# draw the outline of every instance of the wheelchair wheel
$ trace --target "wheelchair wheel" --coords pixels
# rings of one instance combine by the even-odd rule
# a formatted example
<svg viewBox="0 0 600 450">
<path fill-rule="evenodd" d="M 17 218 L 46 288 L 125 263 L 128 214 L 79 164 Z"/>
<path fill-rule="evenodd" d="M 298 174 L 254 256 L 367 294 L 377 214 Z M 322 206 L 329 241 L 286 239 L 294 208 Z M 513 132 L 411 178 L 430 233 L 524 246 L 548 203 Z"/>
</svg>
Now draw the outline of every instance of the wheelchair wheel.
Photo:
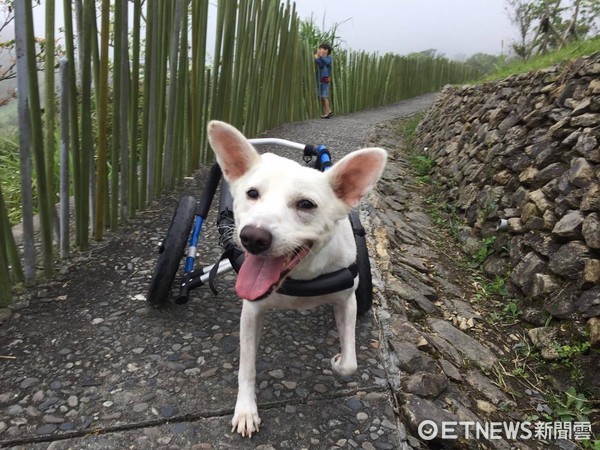
<svg viewBox="0 0 600 450">
<path fill-rule="evenodd" d="M 373 290 L 371 269 L 366 241 L 365 232 L 360 221 L 358 211 L 353 209 L 349 215 L 350 220 L 354 233 L 357 250 L 357 259 L 359 278 L 359 283 L 355 293 L 357 304 L 357 315 L 363 315 L 371 309 L 373 298 Z"/>
<path fill-rule="evenodd" d="M 147 297 L 148 302 L 153 306 L 161 306 L 168 300 L 169 294 L 181 261 L 194 220 L 196 208 L 196 200 L 191 196 L 185 196 L 179 201 L 168 231 L 159 249 L 160 253 L 151 280 Z"/>
</svg>

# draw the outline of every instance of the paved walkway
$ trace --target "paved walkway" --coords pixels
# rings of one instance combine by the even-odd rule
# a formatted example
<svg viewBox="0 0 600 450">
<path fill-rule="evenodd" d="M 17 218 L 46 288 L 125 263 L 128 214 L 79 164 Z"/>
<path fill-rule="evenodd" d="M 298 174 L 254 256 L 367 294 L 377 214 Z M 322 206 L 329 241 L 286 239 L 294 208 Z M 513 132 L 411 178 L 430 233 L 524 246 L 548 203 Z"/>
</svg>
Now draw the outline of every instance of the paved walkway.
<svg viewBox="0 0 600 450">
<path fill-rule="evenodd" d="M 193 292 L 190 303 L 158 310 L 147 308 L 144 296 L 156 255 L 156 246 L 166 231 L 178 197 L 184 193 L 198 193 L 206 172 L 202 171 L 182 189 L 167 197 L 86 253 L 73 258 L 56 279 L 25 294 L 17 300 L 11 316 L 0 327 L 0 447 L 35 449 L 182 448 L 189 449 L 255 448 L 270 449 L 333 448 L 396 449 L 408 446 L 406 432 L 394 413 L 398 406 L 390 388 L 383 350 L 388 346 L 376 314 L 369 314 L 359 320 L 357 328 L 358 373 L 348 378 L 335 377 L 328 361 L 339 349 L 332 311 L 326 307 L 307 312 L 271 312 L 267 318 L 257 366 L 258 400 L 262 421 L 261 431 L 250 440 L 230 432 L 230 422 L 236 397 L 240 302 L 233 292 L 233 274 L 217 281 L 220 294 L 215 298 L 206 287 Z M 373 125 L 426 109 L 436 97 L 428 95 L 389 106 L 345 116 L 288 124 L 270 132 L 267 136 L 329 146 L 335 157 L 363 146 Z M 214 231 L 207 228 L 200 261 L 210 264 L 220 252 Z"/>
</svg>

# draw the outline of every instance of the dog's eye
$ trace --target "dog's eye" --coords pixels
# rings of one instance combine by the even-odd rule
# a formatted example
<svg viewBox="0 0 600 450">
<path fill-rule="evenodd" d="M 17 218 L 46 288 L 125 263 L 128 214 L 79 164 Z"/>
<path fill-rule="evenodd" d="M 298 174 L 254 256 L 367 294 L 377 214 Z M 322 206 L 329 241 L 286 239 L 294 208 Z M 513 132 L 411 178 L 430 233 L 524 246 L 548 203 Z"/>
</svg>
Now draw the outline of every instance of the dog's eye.
<svg viewBox="0 0 600 450">
<path fill-rule="evenodd" d="M 297 202 L 297 208 L 303 210 L 308 210 L 316 208 L 317 206 L 313 201 L 306 199 L 302 199 Z"/>
<path fill-rule="evenodd" d="M 259 196 L 259 191 L 253 188 L 247 191 L 247 197 L 251 199 L 257 199 Z"/>
</svg>

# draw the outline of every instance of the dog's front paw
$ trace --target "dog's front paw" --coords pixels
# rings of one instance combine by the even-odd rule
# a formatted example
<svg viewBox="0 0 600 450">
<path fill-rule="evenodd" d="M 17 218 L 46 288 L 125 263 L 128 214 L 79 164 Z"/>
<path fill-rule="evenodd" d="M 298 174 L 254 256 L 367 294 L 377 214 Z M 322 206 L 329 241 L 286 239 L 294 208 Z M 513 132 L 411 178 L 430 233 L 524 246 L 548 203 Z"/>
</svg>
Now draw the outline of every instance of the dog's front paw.
<svg viewBox="0 0 600 450">
<path fill-rule="evenodd" d="M 252 437 L 252 434 L 258 432 L 260 426 L 261 420 L 259 417 L 256 405 L 252 408 L 245 408 L 238 410 L 237 406 L 232 421 L 232 432 L 237 432 L 243 436 Z"/>
<path fill-rule="evenodd" d="M 353 374 L 357 369 L 357 364 L 356 359 L 349 361 L 344 361 L 342 354 L 336 354 L 331 360 L 332 370 L 341 376 L 348 376 Z"/>
</svg>

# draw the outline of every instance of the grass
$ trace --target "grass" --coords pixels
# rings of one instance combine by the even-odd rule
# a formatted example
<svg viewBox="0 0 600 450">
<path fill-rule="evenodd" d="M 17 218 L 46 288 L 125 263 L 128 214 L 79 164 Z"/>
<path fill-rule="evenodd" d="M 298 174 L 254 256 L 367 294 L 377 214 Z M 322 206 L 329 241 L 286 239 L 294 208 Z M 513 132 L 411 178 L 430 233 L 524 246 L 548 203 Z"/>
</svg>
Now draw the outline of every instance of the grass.
<svg viewBox="0 0 600 450">
<path fill-rule="evenodd" d="M 19 154 L 18 133 L 16 127 L 10 126 L 5 126 L 0 128 L 0 180 L 2 180 L 2 190 L 7 208 L 9 217 L 11 223 L 15 224 L 19 222 L 21 218 L 21 211 L 20 207 L 21 203 L 20 170 L 20 158 Z"/>
<path fill-rule="evenodd" d="M 407 148 L 412 149 L 412 153 L 410 157 L 410 161 L 417 175 L 417 180 L 423 183 L 428 183 L 430 180 L 429 175 L 434 165 L 434 161 L 426 155 L 417 153 L 414 148 L 414 143 L 419 123 L 423 120 L 424 114 L 422 113 L 418 113 L 410 116 L 400 124 L 398 131 L 404 138 L 406 143 Z"/>
<path fill-rule="evenodd" d="M 490 314 L 490 323 L 496 323 L 500 325 L 513 325 L 519 323 L 522 313 L 517 303 L 514 299 L 512 299 L 505 303 L 500 311 L 495 311 Z"/>
<path fill-rule="evenodd" d="M 401 122 L 398 128 L 398 132 L 405 138 L 407 148 L 413 148 L 416 135 L 417 128 L 419 124 L 420 124 L 424 117 L 424 113 L 417 113 L 409 116 Z"/>
<path fill-rule="evenodd" d="M 488 75 L 474 84 L 485 82 L 490 82 L 503 79 L 513 75 L 525 73 L 546 68 L 556 64 L 586 56 L 600 52 L 600 36 L 588 40 L 582 41 L 577 41 L 555 52 L 536 56 L 526 61 L 516 61 L 499 67 L 497 71 Z"/>
<path fill-rule="evenodd" d="M 496 240 L 496 236 L 490 236 L 482 239 L 482 244 L 476 254 L 472 255 L 470 266 L 472 268 L 479 268 L 487 259 L 494 251 L 493 246 Z"/>
<path fill-rule="evenodd" d="M 414 167 L 417 174 L 417 180 L 423 183 L 428 183 L 430 180 L 430 172 L 433 167 L 434 163 L 431 159 L 423 155 L 414 155 L 410 157 L 411 163 Z"/>
</svg>

